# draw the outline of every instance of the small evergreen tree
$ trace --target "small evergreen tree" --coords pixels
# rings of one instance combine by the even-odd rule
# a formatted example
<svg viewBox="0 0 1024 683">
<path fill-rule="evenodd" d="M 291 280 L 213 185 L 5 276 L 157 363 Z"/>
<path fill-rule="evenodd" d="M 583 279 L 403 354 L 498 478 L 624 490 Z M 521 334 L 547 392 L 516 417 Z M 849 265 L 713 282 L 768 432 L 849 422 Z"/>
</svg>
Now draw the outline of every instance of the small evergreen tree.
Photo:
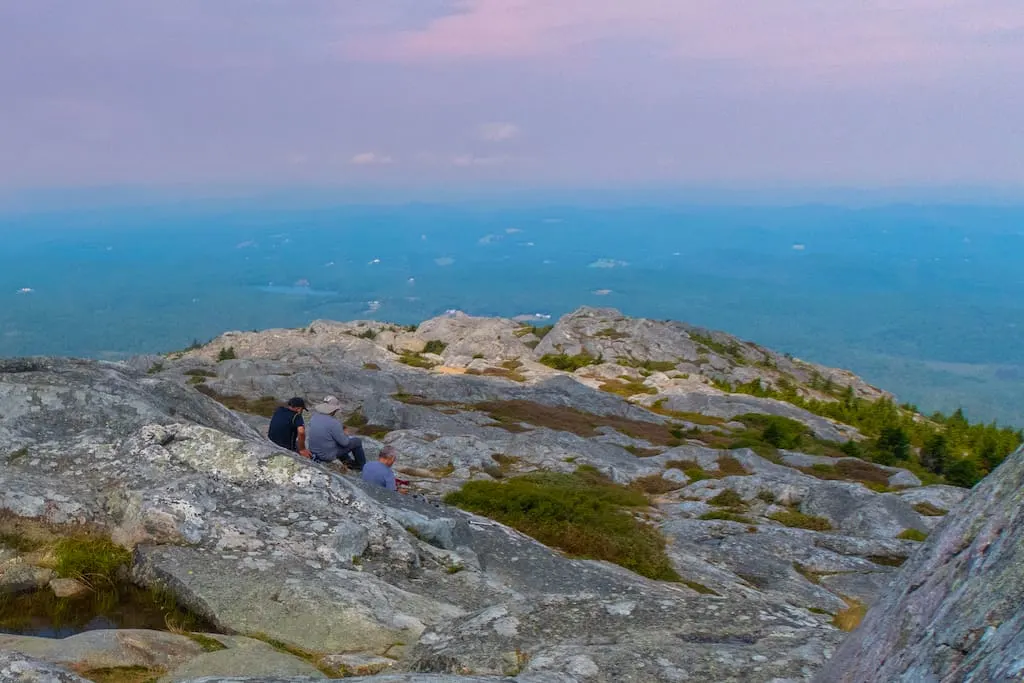
<svg viewBox="0 0 1024 683">
<path fill-rule="evenodd" d="M 934 473 L 941 475 L 945 470 L 950 457 L 950 451 L 948 441 L 944 435 L 940 434 L 934 434 L 925 443 L 921 448 L 920 457 L 921 463 L 925 468 Z"/>
<path fill-rule="evenodd" d="M 981 475 L 977 467 L 973 461 L 965 458 L 953 459 L 947 466 L 945 475 L 946 479 L 950 484 L 966 488 L 971 488 L 980 480 Z"/>
<path fill-rule="evenodd" d="M 228 360 L 232 360 L 237 358 L 233 346 L 228 346 L 230 347 L 223 348 L 219 351 L 217 361 L 219 362 Z"/>
<path fill-rule="evenodd" d="M 897 462 L 908 460 L 910 455 L 910 441 L 908 435 L 901 427 L 895 426 L 883 427 L 875 444 L 875 461 L 884 465 L 893 465 Z"/>
</svg>

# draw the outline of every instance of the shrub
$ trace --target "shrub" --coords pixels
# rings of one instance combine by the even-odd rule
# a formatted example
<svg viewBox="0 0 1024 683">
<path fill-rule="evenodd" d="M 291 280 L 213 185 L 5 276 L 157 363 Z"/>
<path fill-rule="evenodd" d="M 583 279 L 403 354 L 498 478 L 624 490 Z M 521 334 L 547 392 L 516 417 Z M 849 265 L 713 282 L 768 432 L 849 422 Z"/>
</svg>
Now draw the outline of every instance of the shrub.
<svg viewBox="0 0 1024 683">
<path fill-rule="evenodd" d="M 661 474 L 656 473 L 634 480 L 630 486 L 648 494 L 657 495 L 666 493 L 683 488 L 684 484 L 663 478 Z"/>
<path fill-rule="evenodd" d="M 801 444 L 807 431 L 807 427 L 802 423 L 789 418 L 772 415 L 755 414 L 751 413 L 738 416 L 736 420 L 750 427 L 760 431 L 760 438 L 775 448 L 790 449 L 798 448 Z"/>
<path fill-rule="evenodd" d="M 367 370 L 371 370 L 375 371 L 380 370 L 380 366 L 376 363 L 371 362 L 363 363 L 363 369 Z"/>
<path fill-rule="evenodd" d="M 163 362 L 156 362 L 147 370 L 147 374 L 153 375 L 161 372 L 164 370 L 164 366 Z"/>
<path fill-rule="evenodd" d="M 581 368 L 600 363 L 601 360 L 585 352 L 576 355 L 558 354 L 544 354 L 539 360 L 540 363 L 557 370 L 569 372 L 574 372 Z"/>
<path fill-rule="evenodd" d="M 219 362 L 236 359 L 237 358 L 233 345 L 225 348 L 221 348 L 218 354 L 217 361 Z"/>
<path fill-rule="evenodd" d="M 707 501 L 713 505 L 731 508 L 745 508 L 746 504 L 742 497 L 737 493 L 730 489 L 724 489 L 714 497 Z"/>
<path fill-rule="evenodd" d="M 596 336 L 609 339 L 616 340 L 627 338 L 630 335 L 619 331 L 611 327 L 607 327 L 597 332 Z"/>
<path fill-rule="evenodd" d="M 696 462 L 688 460 L 670 460 L 665 463 L 666 468 L 677 469 L 683 471 L 690 480 L 692 482 L 715 478 L 713 474 L 702 469 Z"/>
<path fill-rule="evenodd" d="M 742 463 L 733 456 L 729 455 L 725 455 L 718 458 L 719 472 L 720 476 L 743 476 L 751 474 L 742 464 Z"/>
<path fill-rule="evenodd" d="M 187 376 L 207 378 L 213 378 L 217 377 L 217 373 L 209 370 L 199 368 L 185 371 L 183 374 Z"/>
<path fill-rule="evenodd" d="M 919 530 L 911 528 L 907 528 L 896 537 L 900 539 L 920 542 L 927 540 L 927 534 Z"/>
<path fill-rule="evenodd" d="M 981 475 L 976 465 L 972 460 L 964 458 L 954 459 L 946 465 L 945 471 L 945 475 L 947 482 L 955 486 L 966 488 L 971 488 L 981 479 Z"/>
<path fill-rule="evenodd" d="M 367 328 L 367 329 L 359 333 L 354 335 L 358 338 L 370 340 L 376 339 L 378 335 L 377 331 L 371 328 Z"/>
<path fill-rule="evenodd" d="M 636 519 L 628 510 L 647 506 L 647 499 L 641 492 L 615 484 L 592 468 L 581 467 L 573 474 L 538 472 L 497 482 L 471 480 L 461 490 L 445 496 L 445 502 L 475 513 L 485 515 L 519 530 L 546 544 L 578 557 L 607 560 L 653 579 L 678 581 L 679 577 L 665 553 L 665 540 L 656 529 Z"/>
<path fill-rule="evenodd" d="M 774 513 L 768 517 L 788 527 L 801 528 L 818 531 L 827 531 L 832 529 L 831 523 L 826 519 L 822 517 L 807 515 L 795 510 L 787 510 Z"/>
<path fill-rule="evenodd" d="M 434 339 L 426 342 L 423 352 L 433 354 L 440 355 L 446 349 L 447 345 L 446 343 L 440 340 Z"/>
<path fill-rule="evenodd" d="M 232 410 L 270 418 L 280 404 L 278 400 L 271 396 L 265 396 L 258 399 L 251 399 L 241 396 L 220 394 L 207 385 L 200 384 L 195 388 L 200 392 L 206 395 Z"/>
<path fill-rule="evenodd" d="M 767 490 L 762 490 L 757 493 L 757 498 L 762 501 L 769 504 L 774 504 L 776 501 L 776 496 L 771 491 Z"/>
</svg>

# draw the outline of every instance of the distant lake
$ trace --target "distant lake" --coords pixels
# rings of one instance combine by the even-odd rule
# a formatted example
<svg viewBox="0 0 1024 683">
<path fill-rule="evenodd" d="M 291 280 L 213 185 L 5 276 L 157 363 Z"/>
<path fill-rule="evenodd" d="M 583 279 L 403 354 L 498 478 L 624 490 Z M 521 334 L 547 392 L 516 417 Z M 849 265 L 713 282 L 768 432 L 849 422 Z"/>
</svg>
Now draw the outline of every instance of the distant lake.
<svg viewBox="0 0 1024 683">
<path fill-rule="evenodd" d="M 477 315 L 531 316 L 540 323 L 584 305 L 615 307 L 630 315 L 682 320 L 726 331 L 807 359 L 849 368 L 925 409 L 965 407 L 973 417 L 1024 423 L 1024 207 L 902 206 L 862 209 L 816 206 L 786 208 L 662 206 L 615 207 L 472 205 L 349 206 L 294 209 L 184 206 L 0 213 L 0 355 L 51 354 L 103 357 L 176 349 L 227 330 L 302 326 L 314 319 L 372 318 L 410 324 L 455 308 Z"/>
</svg>

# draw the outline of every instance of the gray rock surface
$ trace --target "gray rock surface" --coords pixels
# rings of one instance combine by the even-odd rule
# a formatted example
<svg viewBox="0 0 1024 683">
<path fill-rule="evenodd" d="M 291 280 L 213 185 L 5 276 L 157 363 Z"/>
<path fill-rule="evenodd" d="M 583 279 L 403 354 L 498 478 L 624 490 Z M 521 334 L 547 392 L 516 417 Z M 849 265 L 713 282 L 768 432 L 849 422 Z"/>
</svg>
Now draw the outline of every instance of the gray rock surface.
<svg viewBox="0 0 1024 683">
<path fill-rule="evenodd" d="M 1024 450 L 1010 457 L 974 489 L 955 514 L 948 516 L 918 553 L 907 562 L 861 624 L 814 680 L 824 683 L 838 682 L 859 683 L 902 681 L 938 682 L 943 681 L 987 682 L 1020 681 L 1024 676 L 1024 473 Z"/>
</svg>

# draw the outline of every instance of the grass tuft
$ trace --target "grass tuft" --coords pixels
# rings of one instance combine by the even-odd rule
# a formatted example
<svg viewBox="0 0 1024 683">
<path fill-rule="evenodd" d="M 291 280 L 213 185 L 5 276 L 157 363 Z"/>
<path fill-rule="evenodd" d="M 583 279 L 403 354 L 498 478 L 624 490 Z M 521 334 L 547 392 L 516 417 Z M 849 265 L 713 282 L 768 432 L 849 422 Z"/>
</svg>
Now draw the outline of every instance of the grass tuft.
<svg viewBox="0 0 1024 683">
<path fill-rule="evenodd" d="M 685 484 L 663 478 L 660 473 L 656 473 L 634 480 L 629 486 L 648 494 L 655 495 L 663 494 L 683 488 Z"/>
<path fill-rule="evenodd" d="M 447 344 L 440 340 L 434 339 L 426 342 L 423 351 L 425 353 L 440 355 L 447 348 Z"/>
<path fill-rule="evenodd" d="M 200 645 L 205 652 L 212 652 L 226 649 L 226 646 L 218 640 L 205 634 L 197 633 L 185 633 L 184 635 L 195 642 Z"/>
<path fill-rule="evenodd" d="M 703 514 L 698 518 L 702 520 L 720 520 L 731 521 L 744 524 L 752 524 L 752 520 L 742 515 L 726 510 L 715 510 Z"/>
<path fill-rule="evenodd" d="M 558 354 L 545 354 L 539 360 L 540 363 L 557 370 L 569 372 L 574 372 L 581 368 L 601 363 L 601 359 L 584 352 L 576 355 Z"/>
<path fill-rule="evenodd" d="M 919 514 L 926 516 L 943 516 L 947 514 L 948 510 L 943 509 L 926 502 L 920 502 L 912 506 Z"/>
<path fill-rule="evenodd" d="M 847 603 L 848 607 L 840 611 L 833 617 L 833 624 L 842 631 L 848 632 L 852 631 L 860 624 L 867 612 L 868 608 L 864 603 L 848 598 L 843 598 Z"/>
</svg>

